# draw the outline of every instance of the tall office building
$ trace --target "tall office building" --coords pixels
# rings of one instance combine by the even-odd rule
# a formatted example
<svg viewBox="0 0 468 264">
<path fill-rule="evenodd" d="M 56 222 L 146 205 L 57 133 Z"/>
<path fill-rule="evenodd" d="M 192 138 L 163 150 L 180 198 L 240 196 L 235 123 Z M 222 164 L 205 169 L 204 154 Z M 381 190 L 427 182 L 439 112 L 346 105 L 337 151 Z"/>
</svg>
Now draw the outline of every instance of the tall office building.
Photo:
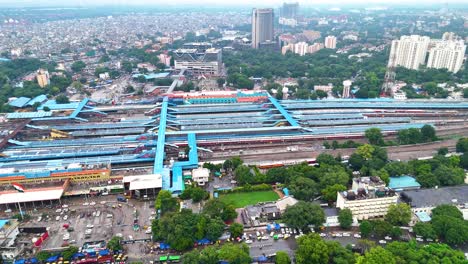
<svg viewBox="0 0 468 264">
<path fill-rule="evenodd" d="M 295 19 L 296 19 L 298 14 L 299 8 L 299 4 L 298 2 L 292 3 L 288 3 L 284 2 L 282 7 L 281 10 L 280 17 L 284 18 Z"/>
<path fill-rule="evenodd" d="M 335 49 L 336 48 L 336 44 L 337 40 L 335 36 L 327 36 L 325 39 L 325 48 L 331 49 Z"/>
<path fill-rule="evenodd" d="M 464 56 L 466 50 L 466 46 L 463 41 L 444 41 L 438 43 L 433 47 L 429 51 L 429 56 L 427 64 L 427 68 L 434 68 L 439 69 L 444 68 L 451 72 L 455 73 L 459 71 L 463 64 Z"/>
<path fill-rule="evenodd" d="M 48 71 L 43 69 L 39 69 L 37 72 L 36 78 L 39 85 L 39 86 L 43 88 L 44 87 L 50 84 L 50 78 L 49 73 Z"/>
<path fill-rule="evenodd" d="M 398 40 L 393 40 L 392 42 L 388 67 L 395 67 L 400 66 L 405 68 L 417 70 L 421 64 L 424 64 L 425 62 L 426 55 L 430 41 L 430 37 L 415 35 L 409 36 L 403 36 Z"/>
<path fill-rule="evenodd" d="M 274 42 L 274 12 L 272 8 L 268 8 L 266 9 L 253 9 L 252 18 L 252 48 L 258 49 L 261 45 L 259 44 L 266 42 Z"/>
</svg>

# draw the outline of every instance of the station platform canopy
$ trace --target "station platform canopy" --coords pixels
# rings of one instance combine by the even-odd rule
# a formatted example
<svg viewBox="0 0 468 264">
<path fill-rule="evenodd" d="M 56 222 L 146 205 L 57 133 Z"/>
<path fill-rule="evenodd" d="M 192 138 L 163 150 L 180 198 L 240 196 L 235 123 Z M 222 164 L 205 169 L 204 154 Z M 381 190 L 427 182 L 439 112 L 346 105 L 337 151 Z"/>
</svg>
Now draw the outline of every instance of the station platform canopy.
<svg viewBox="0 0 468 264">
<path fill-rule="evenodd" d="M 11 204 L 20 203 L 35 202 L 44 201 L 59 200 L 64 193 L 64 189 L 61 187 L 55 187 L 57 188 L 37 189 L 26 189 L 24 193 L 14 191 L 4 192 L 0 193 L 0 204 Z"/>
<path fill-rule="evenodd" d="M 147 174 L 149 175 L 128 176 L 124 177 L 123 180 L 124 183 L 130 183 L 129 190 L 133 190 L 154 189 L 162 188 L 162 175 L 160 174 Z"/>
</svg>

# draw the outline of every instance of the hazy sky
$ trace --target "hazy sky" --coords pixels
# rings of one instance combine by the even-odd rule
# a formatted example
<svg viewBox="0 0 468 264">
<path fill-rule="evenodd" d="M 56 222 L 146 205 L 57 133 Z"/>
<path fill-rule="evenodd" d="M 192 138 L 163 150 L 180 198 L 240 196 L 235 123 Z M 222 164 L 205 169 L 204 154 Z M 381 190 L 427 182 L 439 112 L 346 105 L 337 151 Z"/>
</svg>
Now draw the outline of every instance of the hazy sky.
<svg viewBox="0 0 468 264">
<path fill-rule="evenodd" d="M 115 5 L 169 5 L 178 5 L 182 4 L 199 5 L 211 5 L 218 6 L 235 5 L 258 6 L 270 6 L 274 7 L 280 5 L 285 1 L 281 0 L 0 0 L 0 6 L 71 6 Z M 300 4 L 305 6 L 322 5 L 349 5 L 355 3 L 355 4 L 380 5 L 407 5 L 411 3 L 418 4 L 443 4 L 447 2 L 457 4 L 468 2 L 464 0 L 383 0 L 297 0 Z M 293 0 L 289 0 L 286 2 L 297 2 Z"/>
</svg>

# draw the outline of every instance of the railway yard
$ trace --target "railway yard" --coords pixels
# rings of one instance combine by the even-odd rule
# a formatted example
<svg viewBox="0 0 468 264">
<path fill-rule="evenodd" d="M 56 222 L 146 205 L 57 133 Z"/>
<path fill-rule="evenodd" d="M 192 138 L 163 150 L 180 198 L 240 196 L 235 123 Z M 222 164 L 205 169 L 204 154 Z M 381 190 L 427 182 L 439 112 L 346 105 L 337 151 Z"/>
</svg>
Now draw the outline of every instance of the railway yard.
<svg viewBox="0 0 468 264">
<path fill-rule="evenodd" d="M 124 218 L 119 208 L 115 208 L 115 198 L 108 199 L 102 198 L 103 203 L 92 207 L 94 211 L 98 210 L 107 216 L 87 217 L 86 205 L 80 206 L 87 197 L 105 196 L 110 193 L 122 193 L 128 198 L 136 198 L 140 200 L 152 200 L 159 190 L 168 190 L 175 194 L 181 193 L 185 187 L 185 176 L 205 162 L 220 162 L 238 155 L 248 164 L 262 165 L 271 164 L 292 164 L 303 161 L 313 161 L 321 153 L 350 155 L 355 149 L 323 149 L 324 141 L 343 141 L 352 139 L 357 142 L 364 142 L 364 132 L 371 127 L 380 128 L 386 139 L 393 139 L 400 129 L 419 128 L 427 124 L 434 126 L 441 140 L 427 144 L 388 147 L 389 158 L 393 160 L 405 160 L 434 155 L 438 148 L 446 147 L 453 152 L 457 136 L 468 136 L 468 101 L 439 101 L 435 100 L 401 101 L 388 99 L 306 100 L 277 100 L 264 91 L 181 93 L 168 94 L 155 104 L 147 105 L 100 105 L 88 99 L 78 102 L 59 104 L 52 100 L 43 103 L 52 111 L 36 111 L 22 109 L 4 116 L 0 125 L 0 208 L 15 213 L 22 207 L 26 211 L 42 206 L 59 207 L 65 203 L 78 202 L 76 215 L 72 218 L 75 224 L 99 225 L 103 228 L 96 231 L 105 235 L 118 229 L 126 236 L 132 231 L 127 231 L 132 222 L 120 223 L 115 219 Z M 24 192 L 18 193 L 10 187 L 13 182 L 24 186 Z M 149 225 L 150 210 L 142 209 L 145 213 L 143 225 Z M 51 238 L 49 247 L 58 247 L 62 242 Z M 64 232 L 60 226 L 52 231 L 62 236 Z M 87 241 L 79 232 L 74 240 Z M 137 206 L 149 208 L 146 203 Z M 141 233 L 141 238 L 147 238 L 146 234 Z"/>
</svg>

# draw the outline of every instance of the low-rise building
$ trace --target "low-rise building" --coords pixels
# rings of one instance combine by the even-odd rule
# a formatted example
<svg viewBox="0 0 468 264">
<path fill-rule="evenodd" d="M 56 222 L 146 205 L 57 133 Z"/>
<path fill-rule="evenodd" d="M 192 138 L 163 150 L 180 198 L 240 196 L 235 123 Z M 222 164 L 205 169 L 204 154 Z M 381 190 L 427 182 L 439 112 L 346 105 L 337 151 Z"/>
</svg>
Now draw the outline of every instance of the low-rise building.
<svg viewBox="0 0 468 264">
<path fill-rule="evenodd" d="M 397 203 L 399 195 L 394 191 L 385 187 L 385 183 L 378 177 L 363 177 L 361 178 L 357 178 L 353 180 L 353 186 L 352 190 L 342 192 L 338 192 L 337 197 L 336 207 L 342 209 L 350 209 L 357 220 L 362 220 L 374 218 L 384 217 L 386 214 L 390 205 Z"/>
<path fill-rule="evenodd" d="M 198 184 L 198 185 L 203 186 L 209 181 L 210 170 L 206 168 L 198 168 L 192 170 L 192 180 Z"/>
<path fill-rule="evenodd" d="M 19 254 L 19 248 L 14 246 L 16 238 L 19 233 L 18 225 L 19 226 L 17 219 L 2 219 L 0 222 L 0 248 L 1 256 L 4 261 L 13 261 Z"/>
</svg>

